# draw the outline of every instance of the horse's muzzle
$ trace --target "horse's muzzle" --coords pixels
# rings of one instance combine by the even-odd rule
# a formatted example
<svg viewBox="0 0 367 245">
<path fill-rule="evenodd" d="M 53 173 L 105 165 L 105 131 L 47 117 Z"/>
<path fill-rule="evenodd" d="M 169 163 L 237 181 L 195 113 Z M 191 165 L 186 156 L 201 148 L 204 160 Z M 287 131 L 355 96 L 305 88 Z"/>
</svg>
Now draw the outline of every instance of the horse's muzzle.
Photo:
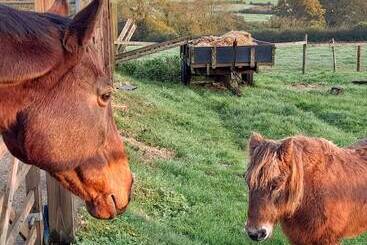
<svg viewBox="0 0 367 245">
<path fill-rule="evenodd" d="M 247 231 L 248 236 L 253 240 L 256 241 L 261 241 L 265 240 L 268 236 L 267 231 L 264 229 L 259 229 L 261 230 L 257 230 L 253 232 Z"/>
</svg>

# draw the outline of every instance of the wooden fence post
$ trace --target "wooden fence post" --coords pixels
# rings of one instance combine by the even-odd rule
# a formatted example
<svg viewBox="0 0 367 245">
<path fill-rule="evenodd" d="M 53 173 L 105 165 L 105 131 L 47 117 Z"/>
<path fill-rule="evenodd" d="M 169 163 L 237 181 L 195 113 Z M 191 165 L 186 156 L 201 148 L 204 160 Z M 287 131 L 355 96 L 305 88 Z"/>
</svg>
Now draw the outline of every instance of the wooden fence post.
<svg viewBox="0 0 367 245">
<path fill-rule="evenodd" d="M 81 2 L 80 1 L 82 0 L 75 0 L 75 14 L 78 13 L 81 9 Z"/>
<path fill-rule="evenodd" d="M 335 45 L 335 40 L 336 39 L 332 38 L 332 47 L 333 63 L 333 70 L 335 73 L 337 68 L 336 65 L 337 67 L 336 55 L 335 47 L 334 43 Z"/>
<path fill-rule="evenodd" d="M 48 213 L 49 215 L 50 243 L 60 244 L 68 244 L 74 241 L 74 237 L 75 230 L 74 223 L 74 206 L 73 197 L 71 193 L 63 188 L 54 178 L 47 174 L 46 177 L 47 183 Z"/>
<path fill-rule="evenodd" d="M 305 44 L 303 46 L 303 60 L 302 73 L 305 74 L 306 72 L 306 67 L 307 51 L 308 35 L 309 34 L 305 34 Z"/>
<path fill-rule="evenodd" d="M 361 72 L 361 52 L 362 54 L 361 49 L 362 49 L 360 45 L 358 46 L 357 47 L 357 72 Z"/>
<path fill-rule="evenodd" d="M 55 0 L 35 0 L 34 4 L 35 8 L 35 11 L 40 12 L 45 12 L 50 8 L 54 1 Z"/>
<path fill-rule="evenodd" d="M 35 243 L 35 244 L 40 245 L 44 244 L 43 243 L 43 231 L 44 225 L 43 227 L 42 202 L 42 195 L 40 187 L 41 171 L 37 167 L 33 166 L 32 166 L 27 175 L 25 180 L 26 182 L 26 194 L 27 196 L 29 192 L 33 191 L 35 200 L 31 212 L 33 213 L 34 217 L 33 217 L 37 232 L 37 237 Z"/>
</svg>

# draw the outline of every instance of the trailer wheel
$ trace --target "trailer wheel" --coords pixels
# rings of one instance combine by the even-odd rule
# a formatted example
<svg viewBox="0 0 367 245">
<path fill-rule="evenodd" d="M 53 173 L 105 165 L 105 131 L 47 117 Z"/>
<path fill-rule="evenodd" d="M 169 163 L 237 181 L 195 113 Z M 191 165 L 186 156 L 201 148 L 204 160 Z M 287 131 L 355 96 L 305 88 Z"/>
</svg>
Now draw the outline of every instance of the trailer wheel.
<svg viewBox="0 0 367 245">
<path fill-rule="evenodd" d="M 190 68 L 183 59 L 182 61 L 181 59 L 181 82 L 185 85 L 190 85 L 191 79 L 191 73 Z"/>
<path fill-rule="evenodd" d="M 249 71 L 247 72 L 242 74 L 242 79 L 243 83 L 248 85 L 253 86 L 254 84 L 254 71 Z"/>
</svg>

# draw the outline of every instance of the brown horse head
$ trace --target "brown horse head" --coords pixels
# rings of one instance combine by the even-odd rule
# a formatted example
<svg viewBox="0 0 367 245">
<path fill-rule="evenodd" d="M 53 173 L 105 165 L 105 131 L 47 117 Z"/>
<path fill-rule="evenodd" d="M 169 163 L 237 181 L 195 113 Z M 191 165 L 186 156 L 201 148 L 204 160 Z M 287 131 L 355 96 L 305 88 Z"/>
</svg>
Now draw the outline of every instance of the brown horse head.
<svg viewBox="0 0 367 245">
<path fill-rule="evenodd" d="M 303 191 L 303 171 L 300 165 L 301 161 L 296 161 L 297 155 L 292 138 L 288 138 L 281 141 L 276 141 L 264 139 L 261 135 L 255 133 L 251 137 L 249 143 L 250 162 L 248 168 L 246 176 L 246 180 L 249 190 L 249 197 L 248 218 L 245 229 L 251 239 L 258 241 L 264 240 L 271 236 L 274 224 L 280 219 L 292 214 L 296 209 L 301 200 Z"/>
<path fill-rule="evenodd" d="M 0 5 L 0 130 L 5 143 L 12 154 L 26 163 L 40 167 L 50 173 L 65 187 L 86 201 L 88 211 L 97 218 L 109 219 L 124 211 L 129 203 L 133 179 L 128 165 L 128 161 L 121 138 L 112 117 L 111 103 L 112 83 L 104 71 L 101 59 L 93 48 L 90 41 L 100 14 L 103 0 L 94 0 L 72 19 L 54 14 L 65 14 L 65 2 L 60 4 L 61 0 L 57 0 L 50 13 L 39 13 L 19 11 Z"/>
</svg>

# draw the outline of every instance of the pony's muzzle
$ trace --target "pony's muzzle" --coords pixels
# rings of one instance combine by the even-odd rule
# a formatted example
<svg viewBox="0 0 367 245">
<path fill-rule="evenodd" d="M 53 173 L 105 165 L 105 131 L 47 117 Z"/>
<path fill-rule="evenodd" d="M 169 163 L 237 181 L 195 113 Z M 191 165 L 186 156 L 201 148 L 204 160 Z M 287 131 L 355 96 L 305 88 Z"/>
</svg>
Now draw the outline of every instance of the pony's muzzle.
<svg viewBox="0 0 367 245">
<path fill-rule="evenodd" d="M 259 230 L 258 230 L 254 232 L 249 232 L 249 231 L 247 232 L 250 238 L 255 241 L 261 241 L 266 239 L 267 235 L 267 231 L 265 229 L 261 229 Z"/>
<path fill-rule="evenodd" d="M 251 239 L 251 240 L 256 241 L 261 241 L 265 240 L 271 236 L 272 231 L 271 227 L 265 226 L 257 229 L 246 226 L 245 229 L 245 231 Z"/>
</svg>

